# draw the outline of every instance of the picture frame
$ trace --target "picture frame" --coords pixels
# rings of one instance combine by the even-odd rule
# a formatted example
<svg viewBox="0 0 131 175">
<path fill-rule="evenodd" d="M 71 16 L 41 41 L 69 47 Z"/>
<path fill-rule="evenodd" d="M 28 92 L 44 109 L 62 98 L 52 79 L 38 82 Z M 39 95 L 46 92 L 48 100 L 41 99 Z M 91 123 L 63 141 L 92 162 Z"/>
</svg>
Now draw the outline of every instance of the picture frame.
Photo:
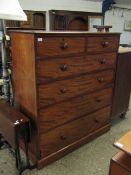
<svg viewBox="0 0 131 175">
<path fill-rule="evenodd" d="M 131 20 L 125 20 L 124 25 L 124 30 L 127 31 L 131 31 Z"/>
</svg>

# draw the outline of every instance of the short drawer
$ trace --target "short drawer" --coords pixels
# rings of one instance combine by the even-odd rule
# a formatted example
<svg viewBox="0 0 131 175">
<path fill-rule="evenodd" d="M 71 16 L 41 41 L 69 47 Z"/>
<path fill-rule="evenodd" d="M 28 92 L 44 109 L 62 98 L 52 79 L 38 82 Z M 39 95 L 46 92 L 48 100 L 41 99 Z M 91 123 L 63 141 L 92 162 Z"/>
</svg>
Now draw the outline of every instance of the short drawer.
<svg viewBox="0 0 131 175">
<path fill-rule="evenodd" d="M 87 51 L 90 52 L 97 52 L 101 51 L 99 52 L 112 51 L 116 51 L 118 50 L 119 42 L 119 37 L 117 36 L 115 37 L 116 36 L 111 37 L 113 36 L 106 36 L 108 37 L 104 36 L 106 37 L 88 37 Z"/>
<path fill-rule="evenodd" d="M 74 75 L 79 75 L 81 74 L 104 70 L 107 69 L 114 69 L 116 64 L 116 53 L 109 53 L 107 54 L 101 54 L 84 56 L 78 57 L 58 59 L 44 60 L 37 60 L 36 65 L 36 72 L 38 81 L 45 81 L 43 82 L 49 81 L 53 79 L 63 78 Z"/>
<path fill-rule="evenodd" d="M 89 74 L 83 75 L 78 77 L 65 80 L 56 81 L 52 83 L 38 85 L 38 93 L 39 95 L 38 102 L 40 106 L 46 106 L 60 102 L 70 98 L 73 97 L 87 93 L 106 87 L 113 85 L 114 79 L 114 71 L 112 70 L 106 70 L 108 71 L 97 72 L 99 73 Z"/>
<path fill-rule="evenodd" d="M 85 52 L 85 47 L 86 49 L 85 43 L 86 39 L 83 37 L 37 37 L 36 40 L 37 45 L 36 48 L 36 56 L 40 58 L 51 57 L 62 55 L 73 54 L 77 53 L 81 53 Z"/>
<path fill-rule="evenodd" d="M 109 124 L 110 112 L 111 108 L 109 107 L 111 106 L 104 108 L 87 116 L 83 117 L 64 125 L 59 127 L 44 134 L 41 134 L 40 137 L 40 147 L 42 155 L 41 156 L 43 157 L 50 154 L 55 152 L 78 140 L 81 139 L 89 134 L 94 131 L 108 124 Z"/>
<path fill-rule="evenodd" d="M 75 98 L 69 99 L 71 100 L 65 101 L 45 108 L 44 109 L 42 105 L 39 106 L 39 117 L 40 127 L 39 129 L 41 133 L 43 133 L 53 128 L 70 121 L 85 115 L 101 108 L 106 106 L 111 105 L 112 101 L 112 88 L 106 88 L 106 89 L 98 91 L 99 92 L 92 93 L 85 95 L 81 95 Z"/>
</svg>

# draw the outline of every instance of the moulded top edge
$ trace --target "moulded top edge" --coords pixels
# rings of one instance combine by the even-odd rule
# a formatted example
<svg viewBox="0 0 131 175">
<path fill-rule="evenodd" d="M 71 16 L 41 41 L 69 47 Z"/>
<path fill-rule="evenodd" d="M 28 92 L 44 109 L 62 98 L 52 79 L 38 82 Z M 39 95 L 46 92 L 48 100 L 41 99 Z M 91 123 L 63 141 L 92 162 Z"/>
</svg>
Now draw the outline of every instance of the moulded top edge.
<svg viewBox="0 0 131 175">
<path fill-rule="evenodd" d="M 99 34 L 105 35 L 103 34 L 107 35 L 108 33 L 108 35 L 117 34 L 122 34 L 118 32 L 96 32 L 82 31 L 51 31 L 37 30 L 18 30 L 20 29 L 16 30 L 17 29 L 13 30 L 9 30 L 9 32 L 15 32 L 26 33 L 41 34 L 93 34 L 98 35 L 96 34 L 101 35 Z"/>
</svg>

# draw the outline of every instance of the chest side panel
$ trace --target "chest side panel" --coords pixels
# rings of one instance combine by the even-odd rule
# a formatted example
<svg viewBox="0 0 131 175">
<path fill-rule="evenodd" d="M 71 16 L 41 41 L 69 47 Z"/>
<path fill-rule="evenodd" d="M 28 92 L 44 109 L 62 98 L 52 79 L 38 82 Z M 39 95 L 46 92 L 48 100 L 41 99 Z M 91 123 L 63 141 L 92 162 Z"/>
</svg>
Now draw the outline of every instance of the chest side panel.
<svg viewBox="0 0 131 175">
<path fill-rule="evenodd" d="M 34 46 L 34 36 L 30 34 L 16 33 L 11 33 L 11 42 L 12 48 L 11 46 L 12 54 L 12 73 L 13 83 L 15 95 L 15 99 L 18 104 L 19 104 L 21 109 L 25 111 L 28 115 L 34 119 L 37 115 L 36 102 L 36 92 L 35 73 L 35 65 Z"/>
</svg>

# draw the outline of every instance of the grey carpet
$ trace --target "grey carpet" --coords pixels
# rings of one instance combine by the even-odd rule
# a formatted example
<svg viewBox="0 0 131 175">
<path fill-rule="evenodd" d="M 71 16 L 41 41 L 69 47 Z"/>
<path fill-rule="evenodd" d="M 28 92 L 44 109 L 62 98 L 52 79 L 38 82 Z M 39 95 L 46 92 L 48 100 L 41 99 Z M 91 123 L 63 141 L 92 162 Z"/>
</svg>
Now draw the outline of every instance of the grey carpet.
<svg viewBox="0 0 131 175">
<path fill-rule="evenodd" d="M 94 140 L 91 142 L 83 146 L 71 153 L 57 161 L 46 167 L 40 170 L 39 171 L 35 169 L 31 171 L 29 170 L 25 171 L 22 175 L 108 175 L 109 167 L 109 163 L 111 158 L 117 151 L 118 150 L 111 145 L 119 138 L 129 130 L 131 129 L 131 111 L 128 111 L 128 112 L 125 119 L 123 119 L 117 118 L 112 121 L 112 126 L 110 131 Z M 15 167 L 15 163 L 14 159 L 8 150 L 1 150 L 0 153 L 0 175 L 14 175 L 16 174 Z"/>
</svg>

